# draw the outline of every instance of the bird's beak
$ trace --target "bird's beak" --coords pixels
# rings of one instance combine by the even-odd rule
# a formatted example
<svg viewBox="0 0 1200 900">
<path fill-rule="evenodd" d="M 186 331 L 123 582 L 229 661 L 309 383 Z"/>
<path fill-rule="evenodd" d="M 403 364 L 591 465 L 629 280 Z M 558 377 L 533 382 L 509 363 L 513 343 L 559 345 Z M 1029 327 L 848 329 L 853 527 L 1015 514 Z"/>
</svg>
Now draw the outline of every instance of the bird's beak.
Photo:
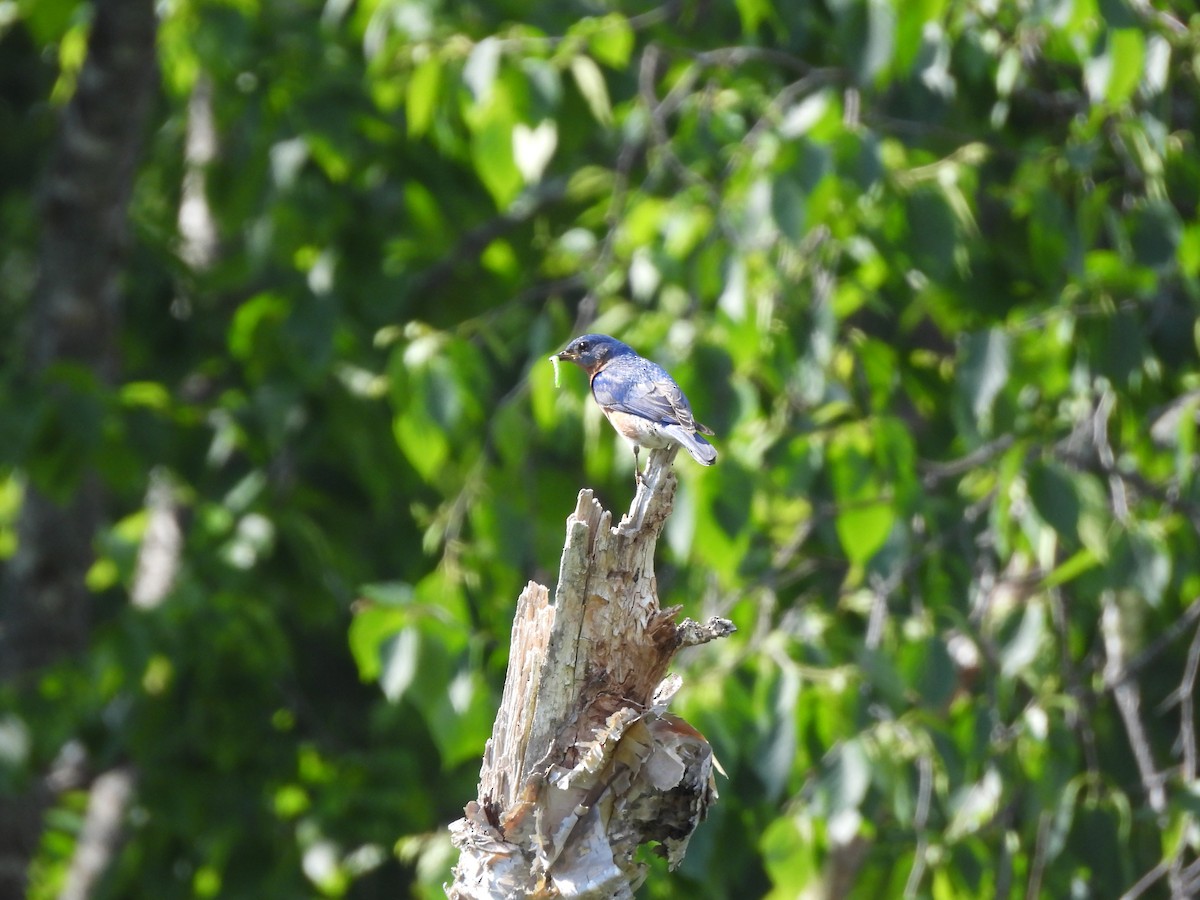
<svg viewBox="0 0 1200 900">
<path fill-rule="evenodd" d="M 578 359 L 578 355 L 568 350 L 564 349 L 554 357 L 561 361 L 574 361 Z"/>
</svg>

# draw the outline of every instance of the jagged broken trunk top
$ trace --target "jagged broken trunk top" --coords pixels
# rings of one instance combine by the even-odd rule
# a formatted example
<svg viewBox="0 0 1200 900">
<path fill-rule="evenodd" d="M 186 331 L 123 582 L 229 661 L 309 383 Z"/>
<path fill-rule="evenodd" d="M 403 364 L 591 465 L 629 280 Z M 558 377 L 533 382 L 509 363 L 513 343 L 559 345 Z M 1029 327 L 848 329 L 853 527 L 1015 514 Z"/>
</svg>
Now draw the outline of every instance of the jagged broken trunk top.
<svg viewBox="0 0 1200 900">
<path fill-rule="evenodd" d="M 677 481 L 671 467 L 675 450 L 653 452 L 629 513 L 613 528 L 610 514 L 584 489 L 569 519 L 554 603 L 546 587 L 530 582 L 518 600 L 503 698 L 483 760 L 478 797 L 450 829 L 461 855 L 448 894 L 451 898 L 559 897 L 570 898 L 630 898 L 645 874 L 634 853 L 640 844 L 656 842 L 673 869 L 682 859 L 690 836 L 716 795 L 711 748 L 701 734 L 665 708 L 681 682 L 664 674 L 677 649 L 727 635 L 735 629 L 727 619 L 675 622 L 679 607 L 659 609 L 653 565 L 655 546 L 672 506 Z"/>
</svg>

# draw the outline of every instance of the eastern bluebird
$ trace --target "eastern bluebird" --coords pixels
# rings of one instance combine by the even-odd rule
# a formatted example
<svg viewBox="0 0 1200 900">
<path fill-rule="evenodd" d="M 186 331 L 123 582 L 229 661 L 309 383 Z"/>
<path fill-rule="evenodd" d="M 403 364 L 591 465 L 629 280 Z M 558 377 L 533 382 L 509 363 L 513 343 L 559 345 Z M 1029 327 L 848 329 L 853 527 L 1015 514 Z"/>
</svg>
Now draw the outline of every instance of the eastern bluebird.
<svg viewBox="0 0 1200 900">
<path fill-rule="evenodd" d="M 553 359 L 574 362 L 589 375 L 593 397 L 613 427 L 632 444 L 635 461 L 635 471 L 640 479 L 638 456 L 640 447 L 655 449 L 677 445 L 683 447 L 698 462 L 705 466 L 715 464 L 718 452 L 700 434 L 714 434 L 710 428 L 695 421 L 688 400 L 678 385 L 664 369 L 639 355 L 627 345 L 607 335 L 589 334 L 575 339 Z"/>
</svg>

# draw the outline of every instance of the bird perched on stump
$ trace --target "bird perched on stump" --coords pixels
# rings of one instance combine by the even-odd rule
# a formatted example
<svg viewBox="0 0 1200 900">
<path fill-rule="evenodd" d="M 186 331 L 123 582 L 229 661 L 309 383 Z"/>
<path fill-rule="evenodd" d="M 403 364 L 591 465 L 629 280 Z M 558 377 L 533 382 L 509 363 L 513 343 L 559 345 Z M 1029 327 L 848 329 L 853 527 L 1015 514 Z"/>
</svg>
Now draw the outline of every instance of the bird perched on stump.
<svg viewBox="0 0 1200 900">
<path fill-rule="evenodd" d="M 562 352 L 551 358 L 552 363 L 562 359 L 576 364 L 588 374 L 593 397 L 613 427 L 632 444 L 637 478 L 641 478 L 638 456 L 640 448 L 658 449 L 676 445 L 683 447 L 698 463 L 708 466 L 715 463 L 718 451 L 700 435 L 713 435 L 712 429 L 695 421 L 688 399 L 678 385 L 663 368 L 637 354 L 631 347 L 607 335 L 589 334 L 573 339 Z"/>
</svg>

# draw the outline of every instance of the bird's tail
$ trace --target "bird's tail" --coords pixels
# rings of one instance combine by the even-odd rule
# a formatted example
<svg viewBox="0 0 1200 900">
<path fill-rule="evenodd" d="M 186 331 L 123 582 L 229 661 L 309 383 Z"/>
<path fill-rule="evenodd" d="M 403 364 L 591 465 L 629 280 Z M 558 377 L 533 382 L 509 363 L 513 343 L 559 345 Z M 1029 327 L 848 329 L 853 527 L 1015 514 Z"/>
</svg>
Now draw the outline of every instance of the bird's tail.
<svg viewBox="0 0 1200 900">
<path fill-rule="evenodd" d="M 717 458 L 717 451 L 710 443 L 698 435 L 678 425 L 671 424 L 665 427 L 663 431 L 681 444 L 698 463 L 707 466 L 713 465 Z"/>
</svg>

